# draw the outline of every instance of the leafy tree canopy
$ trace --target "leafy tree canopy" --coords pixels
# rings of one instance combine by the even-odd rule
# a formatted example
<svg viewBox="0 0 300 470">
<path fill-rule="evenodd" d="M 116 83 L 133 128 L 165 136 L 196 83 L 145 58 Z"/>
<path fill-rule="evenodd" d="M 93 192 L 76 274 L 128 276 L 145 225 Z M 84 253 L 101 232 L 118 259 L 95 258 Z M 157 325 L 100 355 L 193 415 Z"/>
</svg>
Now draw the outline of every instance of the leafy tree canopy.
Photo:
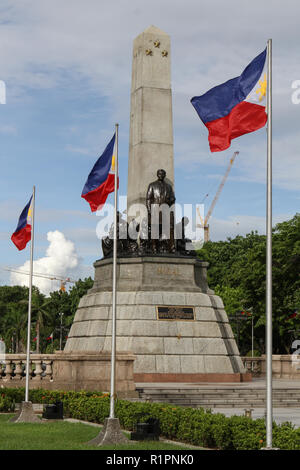
<svg viewBox="0 0 300 470">
<path fill-rule="evenodd" d="M 240 310 L 251 309 L 254 315 L 256 343 L 263 353 L 264 351 L 265 316 L 266 276 L 266 236 L 260 235 L 256 232 L 252 232 L 244 237 L 240 236 L 217 242 L 208 241 L 198 253 L 199 258 L 209 262 L 208 277 L 209 284 L 223 299 L 225 307 L 229 314 L 233 314 L 235 309 Z M 274 353 L 289 353 L 292 338 L 291 330 L 300 331 L 300 316 L 289 319 L 289 315 L 296 311 L 300 312 L 300 214 L 296 214 L 291 220 L 277 224 L 273 230 L 272 245 L 273 269 L 273 337 Z M 249 327 L 243 327 L 244 333 L 244 349 L 248 349 L 251 342 L 249 338 Z"/>
<path fill-rule="evenodd" d="M 81 297 L 93 286 L 93 279 L 90 277 L 83 280 L 79 279 L 72 287 L 69 291 L 52 291 L 48 297 L 41 293 L 37 287 L 33 286 L 32 299 L 32 332 L 31 337 L 32 341 L 31 346 L 32 350 L 38 350 L 44 352 L 56 349 L 59 343 L 60 335 L 62 335 L 64 345 L 68 331 L 71 325 Z M 25 346 L 27 326 L 27 317 L 29 288 L 21 286 L 0 286 L 0 337 L 4 339 L 6 344 L 6 350 L 9 352 L 18 352 L 25 351 Z M 53 334 L 55 340 L 49 344 L 49 338 Z"/>
</svg>

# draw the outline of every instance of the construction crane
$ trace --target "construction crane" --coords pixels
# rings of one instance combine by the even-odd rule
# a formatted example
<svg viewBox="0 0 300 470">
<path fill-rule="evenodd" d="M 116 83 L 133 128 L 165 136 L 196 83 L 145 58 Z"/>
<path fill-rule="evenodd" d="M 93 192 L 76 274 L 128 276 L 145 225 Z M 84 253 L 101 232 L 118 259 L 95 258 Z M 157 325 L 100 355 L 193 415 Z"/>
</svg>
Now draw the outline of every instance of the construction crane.
<svg viewBox="0 0 300 470">
<path fill-rule="evenodd" d="M 38 277 L 45 278 L 51 280 L 55 280 L 60 281 L 60 289 L 58 289 L 62 292 L 66 292 L 66 283 L 75 283 L 76 281 L 69 278 L 62 277 L 55 275 L 46 274 L 38 273 L 34 272 L 36 273 L 33 273 L 33 277 Z M 3 268 L 4 270 L 17 273 L 20 274 L 27 275 L 31 274 L 27 271 L 25 271 L 14 269 L 16 268 L 6 267 L 8 268 Z"/>
<path fill-rule="evenodd" d="M 197 224 L 197 227 L 205 229 L 204 230 L 204 242 L 210 241 L 209 240 L 209 226 L 208 221 L 210 217 L 218 199 L 223 188 L 229 173 L 236 157 L 239 153 L 239 151 L 235 151 L 233 155 L 229 162 L 226 172 L 219 186 L 216 194 L 212 202 L 205 218 L 204 219 L 202 218 L 198 207 L 197 208 L 197 212 L 200 220 L 200 224 Z"/>
</svg>

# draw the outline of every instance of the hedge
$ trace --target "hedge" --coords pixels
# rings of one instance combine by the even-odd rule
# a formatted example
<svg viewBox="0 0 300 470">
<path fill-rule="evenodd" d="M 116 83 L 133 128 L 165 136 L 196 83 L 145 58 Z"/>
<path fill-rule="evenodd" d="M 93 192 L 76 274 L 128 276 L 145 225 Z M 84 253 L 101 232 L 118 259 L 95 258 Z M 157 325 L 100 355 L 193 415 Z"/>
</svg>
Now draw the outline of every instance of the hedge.
<svg viewBox="0 0 300 470">
<path fill-rule="evenodd" d="M 122 428 L 132 432 L 137 422 L 145 422 L 150 417 L 158 419 L 160 423 L 161 435 L 167 438 L 203 447 L 215 448 L 225 450 L 255 450 L 266 446 L 265 419 L 253 419 L 243 416 L 236 416 L 228 417 L 219 413 L 213 413 L 208 409 L 196 408 L 189 408 L 162 403 L 134 402 L 123 400 L 116 400 L 115 411 Z M 102 424 L 105 418 L 109 416 L 110 402 L 109 395 L 98 392 L 75 392 L 53 391 L 39 389 L 30 391 L 29 398 L 33 403 L 52 403 L 58 400 L 64 401 L 64 416 Z M 273 430 L 273 446 L 285 450 L 300 450 L 300 428 L 296 428 L 290 423 L 284 423 L 280 425 L 274 423 Z M 10 412 L 14 410 L 14 405 L 24 400 L 24 388 L 1 388 L 0 393 L 0 411 Z"/>
</svg>

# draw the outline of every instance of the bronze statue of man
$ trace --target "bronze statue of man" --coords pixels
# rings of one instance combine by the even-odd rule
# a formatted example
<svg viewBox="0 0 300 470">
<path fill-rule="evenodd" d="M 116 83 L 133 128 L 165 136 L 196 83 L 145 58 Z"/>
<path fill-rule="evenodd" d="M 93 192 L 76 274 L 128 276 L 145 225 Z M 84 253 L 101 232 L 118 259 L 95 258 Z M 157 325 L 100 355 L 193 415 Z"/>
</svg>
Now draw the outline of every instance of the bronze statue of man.
<svg viewBox="0 0 300 470">
<path fill-rule="evenodd" d="M 164 214 L 163 205 L 171 207 L 175 202 L 175 197 L 173 189 L 171 185 L 165 181 L 166 173 L 162 168 L 157 171 L 157 180 L 149 184 L 146 196 L 146 203 L 148 214 L 148 223 L 151 228 L 150 232 L 151 240 L 151 246 L 154 253 L 160 252 L 171 253 L 175 253 L 174 228 L 174 213 L 172 210 L 168 212 L 170 217 L 169 221 L 170 233 L 166 236 L 163 232 L 163 221 L 162 219 Z M 153 238 L 153 228 L 156 223 L 157 226 L 157 238 Z"/>
</svg>

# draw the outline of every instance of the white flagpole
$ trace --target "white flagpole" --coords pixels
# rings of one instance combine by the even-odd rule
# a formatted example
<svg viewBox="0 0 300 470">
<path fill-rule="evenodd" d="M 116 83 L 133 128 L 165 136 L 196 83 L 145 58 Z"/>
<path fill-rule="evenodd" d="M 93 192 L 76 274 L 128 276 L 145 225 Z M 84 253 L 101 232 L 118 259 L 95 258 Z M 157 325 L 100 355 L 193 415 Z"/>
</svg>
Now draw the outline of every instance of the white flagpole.
<svg viewBox="0 0 300 470">
<path fill-rule="evenodd" d="M 114 232 L 113 255 L 113 280 L 112 303 L 112 332 L 111 359 L 111 380 L 110 403 L 110 418 L 115 418 L 115 381 L 116 359 L 116 313 L 117 291 L 117 220 L 118 198 L 118 129 L 119 125 L 117 123 L 115 126 L 115 174 L 114 205 Z"/>
<path fill-rule="evenodd" d="M 31 332 L 31 315 L 32 293 L 32 288 L 33 266 L 33 259 L 34 239 L 35 205 L 35 186 L 33 186 L 33 193 L 31 207 L 31 236 L 30 259 L 30 264 L 29 287 L 29 291 L 28 314 L 28 318 L 27 339 L 27 343 L 26 366 L 26 376 L 25 397 L 25 402 L 29 402 L 29 384 L 30 362 L 30 354 Z"/>
<path fill-rule="evenodd" d="M 269 39 L 267 45 L 268 70 L 267 87 L 267 113 L 268 117 L 267 126 L 267 204 L 266 208 L 267 212 L 266 217 L 266 297 L 266 439 L 266 444 L 267 448 L 272 448 L 272 427 L 273 417 L 272 394 L 272 39 Z"/>
</svg>

